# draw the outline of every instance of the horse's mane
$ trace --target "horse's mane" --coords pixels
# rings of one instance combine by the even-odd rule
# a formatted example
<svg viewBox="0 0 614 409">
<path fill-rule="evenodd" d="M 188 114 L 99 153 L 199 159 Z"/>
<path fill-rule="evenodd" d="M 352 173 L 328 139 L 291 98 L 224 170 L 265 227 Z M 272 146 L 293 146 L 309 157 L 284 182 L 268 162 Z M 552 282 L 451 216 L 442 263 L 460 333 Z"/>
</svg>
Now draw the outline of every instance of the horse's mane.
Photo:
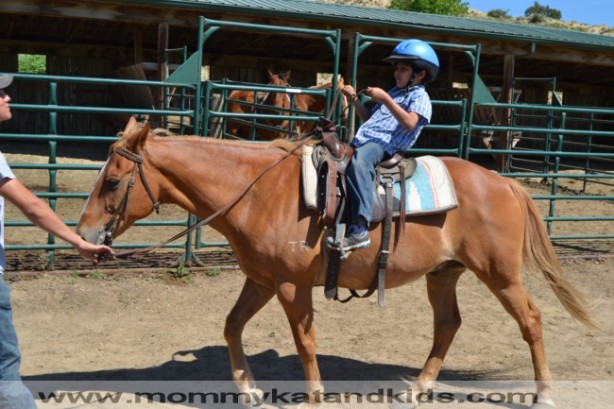
<svg viewBox="0 0 614 409">
<path fill-rule="evenodd" d="M 302 148 L 294 150 L 296 146 L 296 142 L 290 141 L 286 139 L 277 139 L 268 143 L 255 143 L 250 141 L 221 139 L 210 137 L 204 137 L 196 135 L 178 135 L 167 129 L 163 128 L 156 128 L 150 131 L 150 135 L 171 139 L 193 140 L 199 143 L 219 144 L 228 145 L 235 145 L 242 148 L 257 149 L 276 148 L 281 149 L 287 152 L 292 152 L 297 156 L 301 156 Z M 110 152 L 115 148 L 126 149 L 130 138 L 124 137 L 132 133 L 126 134 L 123 130 L 117 134 L 119 139 L 111 145 Z M 138 122 L 138 129 L 140 130 L 145 126 L 145 122 Z"/>
<path fill-rule="evenodd" d="M 318 143 L 319 141 L 313 139 L 309 141 L 305 142 L 300 140 L 296 141 L 291 141 L 283 138 L 281 139 L 277 139 L 271 142 L 271 146 L 279 148 L 289 153 L 292 152 L 296 156 L 300 158 L 306 145 L 313 145 Z M 302 145 L 297 148 L 297 144 L 301 143 Z"/>
</svg>

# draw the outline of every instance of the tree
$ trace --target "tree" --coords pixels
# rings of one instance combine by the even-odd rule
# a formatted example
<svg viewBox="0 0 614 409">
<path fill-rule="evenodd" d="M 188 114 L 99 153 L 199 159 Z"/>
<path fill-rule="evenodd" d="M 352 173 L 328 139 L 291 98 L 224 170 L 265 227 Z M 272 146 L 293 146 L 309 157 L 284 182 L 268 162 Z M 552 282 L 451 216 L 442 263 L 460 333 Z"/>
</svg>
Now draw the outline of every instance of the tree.
<svg viewBox="0 0 614 409">
<path fill-rule="evenodd" d="M 18 72 L 23 73 L 42 74 L 46 74 L 46 55 L 26 54 L 18 54 Z"/>
<path fill-rule="evenodd" d="M 487 15 L 490 17 L 500 19 L 511 19 L 511 17 L 508 13 L 509 10 L 498 9 L 495 9 L 488 11 Z"/>
<path fill-rule="evenodd" d="M 535 17 L 535 16 L 546 17 L 558 20 L 561 20 L 562 16 L 561 11 L 557 9 L 553 9 L 548 6 L 541 5 L 539 2 L 535 1 L 533 6 L 526 9 L 524 13 L 525 17 L 531 17 L 532 21 L 535 20 L 544 20 Z"/>
<path fill-rule="evenodd" d="M 463 2 L 460 0 L 392 0 L 390 7 L 392 9 L 420 12 L 443 15 L 462 16 L 468 12 L 469 8 L 468 3 Z"/>
</svg>

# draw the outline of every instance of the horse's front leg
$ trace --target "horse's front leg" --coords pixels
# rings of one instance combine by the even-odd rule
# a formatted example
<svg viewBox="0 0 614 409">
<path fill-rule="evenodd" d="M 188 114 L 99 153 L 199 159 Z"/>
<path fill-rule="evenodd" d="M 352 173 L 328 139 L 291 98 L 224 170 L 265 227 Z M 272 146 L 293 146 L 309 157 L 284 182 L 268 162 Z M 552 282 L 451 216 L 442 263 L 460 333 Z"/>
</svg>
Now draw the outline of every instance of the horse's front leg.
<svg viewBox="0 0 614 409">
<path fill-rule="evenodd" d="M 232 371 L 232 378 L 240 392 L 252 397 L 252 393 L 260 394 L 260 391 L 256 389 L 253 375 L 252 374 L 243 349 L 242 340 L 242 333 L 247 322 L 273 297 L 274 293 L 273 289 L 265 287 L 247 278 L 244 284 L 242 291 L 233 308 L 227 317 L 224 331 L 224 335 L 228 346 Z"/>
<path fill-rule="evenodd" d="M 312 292 L 312 287 L 309 285 L 299 285 L 286 281 L 277 284 L 276 289 L 278 299 L 283 307 L 290 324 L 298 354 L 303 365 L 307 386 L 307 393 L 309 397 L 309 403 L 316 404 L 321 401 L 323 390 L 318 364 L 316 358 L 316 350 L 317 346 L 314 319 Z"/>
</svg>

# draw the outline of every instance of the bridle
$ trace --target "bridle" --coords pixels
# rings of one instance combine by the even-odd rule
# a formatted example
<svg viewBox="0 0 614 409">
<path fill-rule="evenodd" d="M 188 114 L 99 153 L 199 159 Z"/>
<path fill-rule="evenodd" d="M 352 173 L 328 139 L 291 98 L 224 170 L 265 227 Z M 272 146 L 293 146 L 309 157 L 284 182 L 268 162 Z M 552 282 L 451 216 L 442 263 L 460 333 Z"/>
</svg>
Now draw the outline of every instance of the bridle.
<svg viewBox="0 0 614 409">
<path fill-rule="evenodd" d="M 112 246 L 112 237 L 118 226 L 121 214 L 123 214 L 125 223 L 127 220 L 127 209 L 130 196 L 136 182 L 136 174 L 137 168 L 141 180 L 148 196 L 152 203 L 155 211 L 159 214 L 159 203 L 155 197 L 148 183 L 143 170 L 141 154 L 131 152 L 122 147 L 114 147 L 111 152 L 121 156 L 133 162 L 134 164 L 125 194 L 111 219 L 105 225 L 97 241 L 109 246 Z"/>
</svg>

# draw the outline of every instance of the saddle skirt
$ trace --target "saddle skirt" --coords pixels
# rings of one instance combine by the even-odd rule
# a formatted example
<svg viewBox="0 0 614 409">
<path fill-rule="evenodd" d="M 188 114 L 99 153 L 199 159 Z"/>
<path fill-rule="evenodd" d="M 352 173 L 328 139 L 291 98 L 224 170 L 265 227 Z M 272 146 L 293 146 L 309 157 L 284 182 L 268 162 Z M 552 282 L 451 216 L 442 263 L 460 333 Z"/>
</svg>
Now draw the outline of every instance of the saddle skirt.
<svg viewBox="0 0 614 409">
<path fill-rule="evenodd" d="M 447 169 L 439 158 L 432 156 L 424 156 L 416 158 L 416 168 L 411 176 L 402 181 L 396 178 L 393 187 L 393 216 L 397 217 L 402 213 L 408 216 L 416 216 L 449 211 L 456 208 L 458 204 L 453 184 Z M 319 190 L 326 188 L 331 189 L 318 182 L 323 179 L 320 165 L 317 160 L 318 154 L 316 147 L 306 145 L 303 150 L 302 161 L 302 180 L 304 200 L 308 208 L 324 213 L 327 210 L 322 208 L 322 200 L 318 200 L 324 195 Z M 382 220 L 384 212 L 385 192 L 382 183 L 376 183 L 374 190 L 375 205 L 373 222 L 378 222 Z M 401 200 L 401 192 L 406 192 L 406 200 Z M 400 208 L 401 203 L 405 203 L 406 210 L 402 212 Z M 390 174 L 390 169 L 382 170 L 384 174 Z M 405 183 L 405 188 L 401 188 L 401 183 Z M 328 203 L 329 208 L 335 204 Z M 335 173 L 334 169 L 328 170 Z"/>
<path fill-rule="evenodd" d="M 432 156 L 424 156 L 416 158 L 416 167 L 412 176 L 403 181 L 398 181 L 393 184 L 393 207 L 396 217 L 400 211 L 400 207 L 401 202 L 405 202 L 405 212 L 406 216 L 411 216 L 424 215 L 433 213 L 446 212 L 459 206 L 452 181 L 448 171 L 444 164 L 439 158 Z M 379 184 L 378 192 L 382 197 L 385 193 L 383 187 Z M 404 190 L 406 197 L 404 201 L 401 200 L 401 194 Z M 401 189 L 401 183 L 405 183 L 405 189 Z"/>
</svg>

